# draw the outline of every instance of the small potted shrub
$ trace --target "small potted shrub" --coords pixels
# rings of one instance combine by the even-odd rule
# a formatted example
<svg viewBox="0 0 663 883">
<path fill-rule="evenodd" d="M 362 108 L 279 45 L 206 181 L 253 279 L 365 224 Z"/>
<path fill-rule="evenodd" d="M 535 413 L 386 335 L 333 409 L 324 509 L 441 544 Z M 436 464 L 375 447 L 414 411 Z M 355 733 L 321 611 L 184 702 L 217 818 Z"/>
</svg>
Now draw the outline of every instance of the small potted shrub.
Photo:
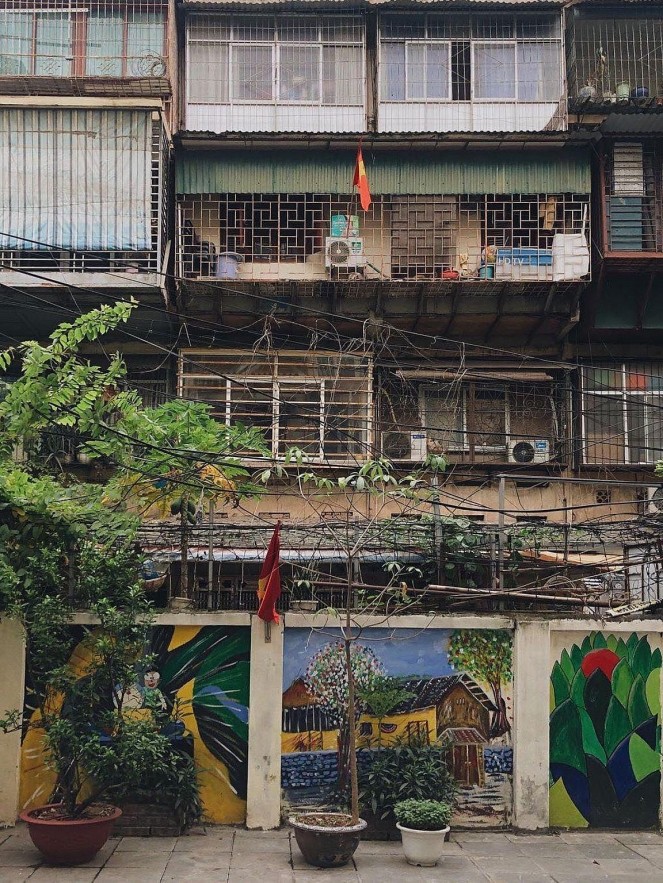
<svg viewBox="0 0 663 883">
<path fill-rule="evenodd" d="M 435 866 L 444 851 L 445 838 L 449 831 L 449 824 L 453 807 L 448 803 L 441 801 L 409 799 L 396 804 L 394 808 L 398 829 L 401 833 L 404 852 L 407 862 L 412 865 L 427 867 Z"/>
</svg>

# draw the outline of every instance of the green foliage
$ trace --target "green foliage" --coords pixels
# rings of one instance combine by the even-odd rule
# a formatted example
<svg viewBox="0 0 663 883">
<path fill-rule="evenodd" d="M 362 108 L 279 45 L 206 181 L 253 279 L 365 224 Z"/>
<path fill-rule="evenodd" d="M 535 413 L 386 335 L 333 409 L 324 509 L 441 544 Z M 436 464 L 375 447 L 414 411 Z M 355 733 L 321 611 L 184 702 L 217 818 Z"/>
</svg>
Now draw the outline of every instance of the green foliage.
<svg viewBox="0 0 663 883">
<path fill-rule="evenodd" d="M 439 831 L 445 829 L 449 824 L 452 814 L 452 806 L 444 801 L 409 799 L 398 803 L 394 808 L 395 817 L 400 824 L 407 828 L 425 831 Z"/>
<path fill-rule="evenodd" d="M 385 676 L 377 676 L 367 688 L 358 690 L 358 696 L 366 711 L 380 720 L 387 715 L 403 702 L 415 696 L 412 692 L 404 689 L 396 678 Z"/>
<path fill-rule="evenodd" d="M 605 825 L 623 825 L 619 803 L 602 803 L 611 787 L 621 804 L 642 808 L 641 825 L 654 824 L 658 807 L 651 805 L 650 790 L 659 790 L 654 778 L 659 776 L 660 766 L 660 682 L 661 656 L 657 649 L 652 651 L 647 637 L 632 633 L 626 642 L 617 636 L 593 632 L 560 656 L 551 673 L 554 701 L 550 722 L 550 758 L 553 777 L 561 778 L 568 795 L 589 815 L 588 822 Z M 608 783 L 596 789 L 588 808 L 583 803 L 583 793 L 591 793 L 596 781 Z"/>
<path fill-rule="evenodd" d="M 449 661 L 453 667 L 460 671 L 464 671 L 487 683 L 494 688 L 506 683 L 511 679 L 512 661 L 512 641 L 510 633 L 505 630 L 468 629 L 454 631 L 449 644 Z"/>
<path fill-rule="evenodd" d="M 428 800 L 441 800 L 453 804 L 457 786 L 447 762 L 448 745 L 443 741 L 430 744 L 424 737 L 400 741 L 377 752 L 371 752 L 371 762 L 360 769 L 360 804 L 382 820 L 393 817 L 394 805 L 400 801 L 409 799 Z"/>
</svg>

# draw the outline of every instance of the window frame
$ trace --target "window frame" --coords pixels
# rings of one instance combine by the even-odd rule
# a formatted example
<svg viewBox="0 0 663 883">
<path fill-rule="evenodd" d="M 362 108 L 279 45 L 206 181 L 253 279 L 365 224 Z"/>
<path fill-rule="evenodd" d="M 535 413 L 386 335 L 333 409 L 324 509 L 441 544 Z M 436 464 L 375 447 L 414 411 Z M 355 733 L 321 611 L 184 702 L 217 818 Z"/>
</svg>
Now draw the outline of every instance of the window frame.
<svg viewBox="0 0 663 883">
<path fill-rule="evenodd" d="M 326 35 L 323 22 L 333 16 L 316 13 L 304 15 L 307 21 L 315 22 L 317 35 L 315 41 L 303 38 L 290 40 L 282 38 L 280 29 L 284 20 L 292 17 L 284 14 L 260 15 L 232 15 L 228 16 L 200 13 L 195 13 L 187 18 L 185 41 L 186 104 L 233 107 L 274 105 L 311 108 L 366 107 L 366 28 L 362 16 L 349 14 L 342 17 L 352 20 L 360 37 L 356 40 L 336 38 Z M 242 99 L 234 96 L 233 59 L 235 47 L 271 47 L 271 98 L 259 99 Z M 192 76 L 191 46 L 197 44 L 228 46 L 228 58 L 226 70 L 227 87 L 227 99 L 201 99 L 193 96 L 192 86 L 196 82 Z M 358 101 L 352 104 L 325 101 L 325 50 L 332 48 L 357 49 L 361 84 Z M 281 96 L 284 88 L 281 78 L 281 53 L 283 49 L 317 49 L 317 99 L 307 98 L 287 98 Z M 261 21 L 269 25 L 273 32 L 269 39 L 239 39 L 236 35 L 236 23 L 238 19 Z M 192 33 L 197 23 L 214 19 L 227 22 L 227 34 L 215 38 L 213 34 L 197 38 Z"/>
<path fill-rule="evenodd" d="M 623 436 L 623 456 L 622 460 L 608 461 L 614 465 L 636 466 L 652 465 L 662 458 L 652 453 L 649 459 L 631 459 L 632 449 L 643 449 L 648 454 L 656 450 L 650 443 L 651 430 L 649 422 L 644 423 L 645 442 L 643 446 L 631 442 L 630 405 L 644 401 L 644 416 L 648 408 L 657 407 L 663 411 L 663 388 L 659 390 L 630 388 L 627 381 L 628 375 L 643 373 L 629 370 L 630 363 L 624 362 L 611 365 L 606 364 L 598 366 L 582 366 L 581 379 L 581 425 L 583 462 L 588 465 L 596 465 L 596 459 L 590 455 L 589 446 L 588 417 L 596 415 L 595 407 L 598 399 L 606 399 L 617 402 L 621 405 L 620 412 L 622 420 L 621 427 L 611 427 L 611 435 L 607 436 L 605 444 L 610 445 L 611 439 Z M 589 384 L 589 372 L 593 370 L 603 370 L 618 373 L 621 380 L 621 388 L 594 389 Z M 663 377 L 663 363 L 653 362 L 649 365 L 653 371 L 658 366 L 660 373 L 647 375 Z M 588 406 L 591 400 L 595 406 L 591 410 Z M 602 442 L 594 440 L 593 447 Z M 616 447 L 618 442 L 612 442 Z M 661 422 L 663 426 L 663 416 Z"/>
<path fill-rule="evenodd" d="M 503 21 L 511 20 L 511 36 L 505 37 L 478 36 L 474 25 L 483 18 L 477 13 L 469 13 L 469 28 L 466 36 L 428 36 L 431 18 L 438 20 L 444 13 L 421 13 L 426 37 L 384 36 L 383 25 L 386 16 L 393 20 L 397 17 L 405 18 L 412 13 L 387 12 L 381 14 L 378 24 L 378 103 L 399 104 L 425 103 L 430 104 L 514 104 L 524 105 L 528 104 L 553 103 L 564 96 L 564 37 L 562 24 L 554 12 L 546 15 L 550 22 L 555 21 L 557 36 L 519 35 L 519 27 L 523 21 L 533 21 L 541 17 L 542 13 L 503 13 L 492 16 Z M 408 69 L 407 48 L 408 44 L 440 45 L 445 43 L 449 45 L 448 98 L 408 98 Z M 518 51 L 520 46 L 534 44 L 554 45 L 558 47 L 558 94 L 556 98 L 535 100 L 519 98 Z M 477 97 L 475 93 L 476 74 L 475 49 L 481 45 L 513 46 L 514 98 Z M 384 50 L 385 44 L 402 44 L 406 45 L 404 99 L 392 99 L 388 97 L 383 71 L 387 64 Z M 453 98 L 453 43 L 467 43 L 470 49 L 470 99 Z M 449 13 L 449 22 L 453 20 L 454 13 Z M 427 85 L 427 75 L 424 79 Z"/>
<path fill-rule="evenodd" d="M 475 382 L 475 388 L 482 387 L 503 395 L 505 436 L 505 444 L 470 444 L 470 438 L 479 434 L 476 430 L 470 430 L 468 416 L 469 383 L 460 384 L 456 401 L 460 409 L 462 429 L 452 429 L 450 433 L 460 433 L 463 439 L 461 444 L 452 444 L 446 447 L 449 452 L 460 453 L 468 452 L 472 447 L 475 451 L 486 453 L 508 451 L 511 434 L 510 405 L 511 391 L 508 381 L 504 380 L 484 384 Z M 427 393 L 440 391 L 440 385 L 422 384 L 419 388 L 419 414 L 422 427 L 427 436 L 431 430 L 428 423 L 428 419 L 431 412 L 428 405 Z"/>
<path fill-rule="evenodd" d="M 27 60 L 29 69 L 27 73 L 11 74 L 4 74 L 0 76 L 19 76 L 64 78 L 69 77 L 87 77 L 95 79 L 141 77 L 129 71 L 129 62 L 136 56 L 129 56 L 130 31 L 133 15 L 145 14 L 137 8 L 130 8 L 124 3 L 116 6 L 97 8 L 88 6 L 63 8 L 40 9 L 34 8 L 11 10 L 3 10 L 6 15 L 27 15 L 31 18 L 30 50 L 28 54 L 15 57 Z M 122 50 L 119 57 L 112 59 L 121 62 L 121 74 L 97 74 L 88 72 L 88 64 L 96 59 L 89 54 L 88 38 L 90 22 L 93 15 L 104 11 L 110 16 L 122 16 Z M 69 71 L 65 73 L 37 73 L 38 61 L 47 57 L 37 51 L 39 40 L 39 21 L 52 16 L 58 16 L 69 20 L 71 32 L 69 56 L 54 56 L 57 60 L 61 60 L 69 65 Z M 162 34 L 161 50 L 158 54 L 165 59 L 166 53 L 167 15 L 165 7 L 156 7 L 146 11 L 161 16 Z"/>
</svg>

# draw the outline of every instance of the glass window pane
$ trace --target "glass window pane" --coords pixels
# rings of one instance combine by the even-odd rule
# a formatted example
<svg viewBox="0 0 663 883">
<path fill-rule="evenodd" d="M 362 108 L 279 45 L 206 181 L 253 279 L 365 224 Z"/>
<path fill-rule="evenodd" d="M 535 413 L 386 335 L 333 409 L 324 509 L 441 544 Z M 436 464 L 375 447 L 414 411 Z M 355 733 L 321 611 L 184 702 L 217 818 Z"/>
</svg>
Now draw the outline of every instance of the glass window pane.
<svg viewBox="0 0 663 883">
<path fill-rule="evenodd" d="M 233 39 L 240 41 L 273 41 L 275 33 L 274 21 L 269 18 L 265 17 L 238 16 L 233 19 Z"/>
<path fill-rule="evenodd" d="M 194 103 L 228 103 L 228 61 L 229 49 L 227 45 L 215 43 L 201 43 L 190 44 L 188 51 L 188 78 L 189 100 Z"/>
<path fill-rule="evenodd" d="M 518 101 L 558 101 L 562 93 L 560 62 L 561 45 L 557 43 L 524 43 L 517 46 L 518 78 Z"/>
<path fill-rule="evenodd" d="M 272 47 L 232 46 L 232 98 L 240 100 L 263 101 L 271 101 L 273 97 L 273 74 Z"/>
<path fill-rule="evenodd" d="M 627 409 L 629 452 L 629 463 L 652 463 L 663 457 L 663 412 L 660 407 L 663 403 L 659 397 L 643 397 L 627 396 Z"/>
<path fill-rule="evenodd" d="M 279 415 L 278 419 L 279 429 L 279 453 L 283 454 L 288 447 L 300 448 L 311 455 L 318 456 L 320 451 L 320 414 L 321 392 L 320 386 L 312 384 L 301 384 L 279 383 Z"/>
<path fill-rule="evenodd" d="M 426 46 L 422 44 L 407 44 L 407 97 L 410 99 L 425 99 L 426 95 L 425 91 L 426 75 Z"/>
<path fill-rule="evenodd" d="M 405 43 L 387 43 L 382 46 L 381 54 L 382 60 L 382 100 L 391 101 L 403 101 L 405 97 Z"/>
<path fill-rule="evenodd" d="M 411 14 L 406 16 L 400 15 L 386 15 L 381 17 L 381 35 L 387 39 L 399 38 L 406 39 L 411 39 L 424 38 L 426 34 L 425 19 L 424 15 Z"/>
<path fill-rule="evenodd" d="M 29 13 L 21 13 L 4 10 L 0 12 L 0 75 L 9 75 L 30 74 L 32 66 L 32 43 L 33 15 Z"/>
<path fill-rule="evenodd" d="M 429 439 L 439 443 L 443 451 L 458 449 L 465 447 L 464 424 L 465 420 L 463 395 L 458 389 L 426 389 L 424 393 L 423 426 Z"/>
<path fill-rule="evenodd" d="M 91 12 L 88 19 L 86 57 L 86 74 L 92 76 L 122 76 L 122 65 L 124 30 L 124 20 L 121 14 Z"/>
<path fill-rule="evenodd" d="M 243 383 L 232 381 L 230 385 L 230 424 L 238 423 L 260 429 L 267 444 L 271 445 L 273 430 L 274 391 L 272 382 L 250 379 Z M 225 414 L 219 416 L 225 419 Z"/>
<path fill-rule="evenodd" d="M 505 39 L 513 37 L 514 23 L 513 16 L 509 15 L 497 15 L 493 16 L 485 15 L 473 17 L 473 36 L 480 38 Z"/>
<path fill-rule="evenodd" d="M 70 76 L 73 72 L 73 55 L 72 36 L 73 30 L 71 18 L 68 14 L 38 14 L 36 32 L 36 51 L 35 74 L 47 76 Z"/>
<path fill-rule="evenodd" d="M 589 463 L 601 463 L 605 462 L 620 463 L 625 463 L 625 439 L 623 405 L 621 396 L 584 395 L 585 430 L 585 460 Z"/>
<path fill-rule="evenodd" d="M 427 47 L 426 69 L 427 83 L 427 97 L 430 99 L 449 99 L 449 70 L 450 48 L 448 45 L 436 45 L 432 44 Z"/>
<path fill-rule="evenodd" d="M 130 13 L 127 27 L 127 67 L 129 76 L 165 76 L 165 64 L 161 63 L 164 51 L 165 22 L 161 13 Z"/>
<path fill-rule="evenodd" d="M 196 16 L 190 20 L 187 30 L 188 40 L 193 41 L 200 40 L 204 42 L 217 41 L 228 41 L 230 38 L 230 26 L 227 19 L 213 16 L 206 17 Z"/>
<path fill-rule="evenodd" d="M 304 16 L 280 17 L 277 22 L 278 32 L 278 39 L 282 42 L 290 41 L 311 43 L 318 42 L 319 38 L 318 21 L 316 17 Z"/>
<path fill-rule="evenodd" d="M 325 16 L 320 19 L 321 36 L 322 42 L 362 43 L 363 39 L 363 24 L 361 18 L 354 16 Z"/>
<path fill-rule="evenodd" d="M 506 406 L 504 390 L 484 389 L 478 387 L 475 391 L 474 400 L 468 414 L 468 429 L 472 436 L 475 445 L 485 447 L 506 447 Z"/>
<path fill-rule="evenodd" d="M 297 47 L 280 47 L 279 95 L 282 100 L 291 101 L 318 102 L 320 97 L 320 48 L 299 46 Z"/>
<path fill-rule="evenodd" d="M 359 106 L 363 105 L 363 55 L 361 46 L 324 46 L 323 51 L 323 104 L 328 105 Z"/>
<path fill-rule="evenodd" d="M 539 39 L 546 38 L 546 39 L 559 38 L 561 34 L 561 21 L 559 15 L 528 15 L 524 16 L 519 16 L 516 21 L 516 36 L 519 37 Z"/>
<path fill-rule="evenodd" d="M 516 95 L 515 72 L 515 45 L 502 45 L 481 43 L 474 45 L 474 97 L 480 99 L 514 99 Z"/>
</svg>

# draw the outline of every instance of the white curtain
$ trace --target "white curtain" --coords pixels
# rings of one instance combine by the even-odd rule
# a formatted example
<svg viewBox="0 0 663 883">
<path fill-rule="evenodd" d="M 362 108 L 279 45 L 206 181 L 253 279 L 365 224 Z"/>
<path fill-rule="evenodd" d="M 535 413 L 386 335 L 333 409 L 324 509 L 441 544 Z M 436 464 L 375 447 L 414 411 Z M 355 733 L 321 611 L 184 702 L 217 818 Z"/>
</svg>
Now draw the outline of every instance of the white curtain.
<svg viewBox="0 0 663 883">
<path fill-rule="evenodd" d="M 150 225 L 151 207 L 152 120 L 150 111 L 43 110 L 4 109 L 0 111 L 0 248 L 25 249 L 43 249 L 47 247 L 76 250 L 147 250 L 152 248 Z"/>
</svg>

